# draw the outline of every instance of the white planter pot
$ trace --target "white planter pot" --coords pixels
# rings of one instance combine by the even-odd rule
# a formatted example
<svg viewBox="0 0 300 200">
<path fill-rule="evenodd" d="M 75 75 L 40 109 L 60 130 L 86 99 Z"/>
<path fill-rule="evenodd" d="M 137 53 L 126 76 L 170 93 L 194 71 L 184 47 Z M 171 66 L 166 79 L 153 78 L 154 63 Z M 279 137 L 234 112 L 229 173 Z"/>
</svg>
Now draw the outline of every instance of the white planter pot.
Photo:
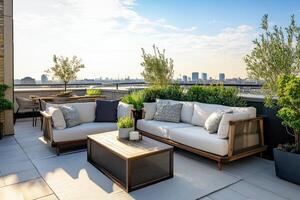
<svg viewBox="0 0 300 200">
<path fill-rule="evenodd" d="M 129 132 L 134 130 L 134 127 L 130 128 L 119 128 L 118 133 L 119 131 L 118 136 L 121 140 L 122 139 L 128 139 L 129 137 Z"/>
</svg>

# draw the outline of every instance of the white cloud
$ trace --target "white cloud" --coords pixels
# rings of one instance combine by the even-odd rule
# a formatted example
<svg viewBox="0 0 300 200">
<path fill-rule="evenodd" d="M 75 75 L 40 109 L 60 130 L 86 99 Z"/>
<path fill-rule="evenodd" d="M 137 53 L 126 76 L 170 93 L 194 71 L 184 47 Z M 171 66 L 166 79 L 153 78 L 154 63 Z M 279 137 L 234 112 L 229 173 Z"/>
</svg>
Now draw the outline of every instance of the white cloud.
<svg viewBox="0 0 300 200">
<path fill-rule="evenodd" d="M 168 23 L 166 19 L 152 20 L 142 16 L 134 10 L 135 0 L 45 0 L 41 1 L 35 0 L 15 0 L 15 58 L 16 78 L 28 75 L 39 77 L 42 72 L 52 64 L 51 55 L 58 54 L 71 56 L 75 54 L 82 58 L 86 66 L 85 70 L 81 73 L 80 77 L 121 76 L 129 75 L 135 77 L 139 76 L 142 69 L 139 65 L 141 61 L 141 46 L 150 51 L 153 43 L 167 50 L 167 54 L 175 60 L 175 70 L 177 74 L 188 74 L 192 71 L 206 71 L 210 74 L 215 75 L 220 71 L 224 72 L 231 76 L 244 76 L 245 72 L 242 57 L 251 49 L 251 42 L 255 35 L 253 28 L 247 25 L 226 28 L 215 35 L 204 35 L 196 33 L 197 27 L 179 27 Z"/>
</svg>

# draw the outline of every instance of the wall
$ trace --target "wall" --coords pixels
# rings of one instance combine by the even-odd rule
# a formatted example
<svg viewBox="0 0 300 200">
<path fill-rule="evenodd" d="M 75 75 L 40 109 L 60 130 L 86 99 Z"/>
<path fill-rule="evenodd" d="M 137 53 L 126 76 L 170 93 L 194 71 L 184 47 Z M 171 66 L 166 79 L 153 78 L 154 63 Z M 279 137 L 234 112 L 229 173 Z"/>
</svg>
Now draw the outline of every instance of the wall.
<svg viewBox="0 0 300 200">
<path fill-rule="evenodd" d="M 4 83 L 8 85 L 13 86 L 13 0 L 0 0 L 0 83 Z M 0 120 L 4 125 L 4 135 L 9 135 L 14 133 L 13 122 L 13 111 L 6 111 L 3 113 L 1 113 Z M 12 100 L 13 100 L 13 87 L 12 87 L 6 91 L 6 98 Z"/>
</svg>

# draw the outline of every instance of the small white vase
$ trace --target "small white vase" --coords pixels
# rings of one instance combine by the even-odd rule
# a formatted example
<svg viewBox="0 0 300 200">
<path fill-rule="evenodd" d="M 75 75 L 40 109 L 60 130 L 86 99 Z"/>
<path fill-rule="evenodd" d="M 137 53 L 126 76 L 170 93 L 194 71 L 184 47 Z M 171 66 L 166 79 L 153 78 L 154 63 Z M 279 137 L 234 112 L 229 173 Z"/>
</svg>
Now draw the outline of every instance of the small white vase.
<svg viewBox="0 0 300 200">
<path fill-rule="evenodd" d="M 121 139 L 129 139 L 129 132 L 134 130 L 134 128 L 132 127 L 130 128 L 119 128 L 118 133 L 118 137 Z"/>
</svg>

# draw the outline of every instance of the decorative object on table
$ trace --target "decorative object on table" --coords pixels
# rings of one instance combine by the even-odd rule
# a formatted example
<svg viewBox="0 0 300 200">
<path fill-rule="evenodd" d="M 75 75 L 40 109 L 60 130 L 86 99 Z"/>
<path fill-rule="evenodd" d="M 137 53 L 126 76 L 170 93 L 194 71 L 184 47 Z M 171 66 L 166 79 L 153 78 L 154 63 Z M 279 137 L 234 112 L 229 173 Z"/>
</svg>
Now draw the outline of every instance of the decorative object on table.
<svg viewBox="0 0 300 200">
<path fill-rule="evenodd" d="M 275 167 L 276 175 L 281 178 L 300 185 L 300 175 L 299 171 L 300 167 L 300 92 L 300 77 L 293 75 L 286 75 L 280 77 L 277 84 L 278 92 L 277 90 L 278 101 L 277 103 L 279 107 L 278 113 L 277 115 L 283 120 L 282 122 L 287 128 L 287 132 L 295 138 L 295 142 L 292 144 L 282 144 L 273 150 L 274 155 Z"/>
<path fill-rule="evenodd" d="M 134 141 L 136 141 L 141 140 L 141 136 L 139 132 L 137 131 L 130 131 L 129 136 L 129 140 Z"/>
<path fill-rule="evenodd" d="M 76 75 L 83 67 L 84 69 L 84 64 L 81 63 L 81 59 L 79 59 L 75 56 L 71 57 L 73 58 L 64 57 L 62 56 L 58 57 L 55 55 L 53 56 L 54 66 L 49 69 L 46 72 L 49 74 L 53 74 L 51 75 L 55 78 L 57 78 L 62 81 L 63 81 L 64 85 L 64 91 L 68 90 L 67 89 L 67 85 L 71 80 L 75 80 L 77 76 Z"/>
<path fill-rule="evenodd" d="M 5 98 L 5 92 L 9 87 L 9 86 L 4 84 L 0 84 L 0 114 L 6 110 L 9 110 L 13 108 L 13 103 L 10 101 L 6 99 Z M 0 139 L 2 139 L 3 133 L 3 128 L 4 126 L 2 122 L 0 124 Z"/>
<path fill-rule="evenodd" d="M 118 127 L 118 135 L 119 139 L 129 139 L 129 133 L 134 130 L 133 123 L 133 119 L 129 117 L 121 117 L 118 121 L 117 123 Z"/>
</svg>

